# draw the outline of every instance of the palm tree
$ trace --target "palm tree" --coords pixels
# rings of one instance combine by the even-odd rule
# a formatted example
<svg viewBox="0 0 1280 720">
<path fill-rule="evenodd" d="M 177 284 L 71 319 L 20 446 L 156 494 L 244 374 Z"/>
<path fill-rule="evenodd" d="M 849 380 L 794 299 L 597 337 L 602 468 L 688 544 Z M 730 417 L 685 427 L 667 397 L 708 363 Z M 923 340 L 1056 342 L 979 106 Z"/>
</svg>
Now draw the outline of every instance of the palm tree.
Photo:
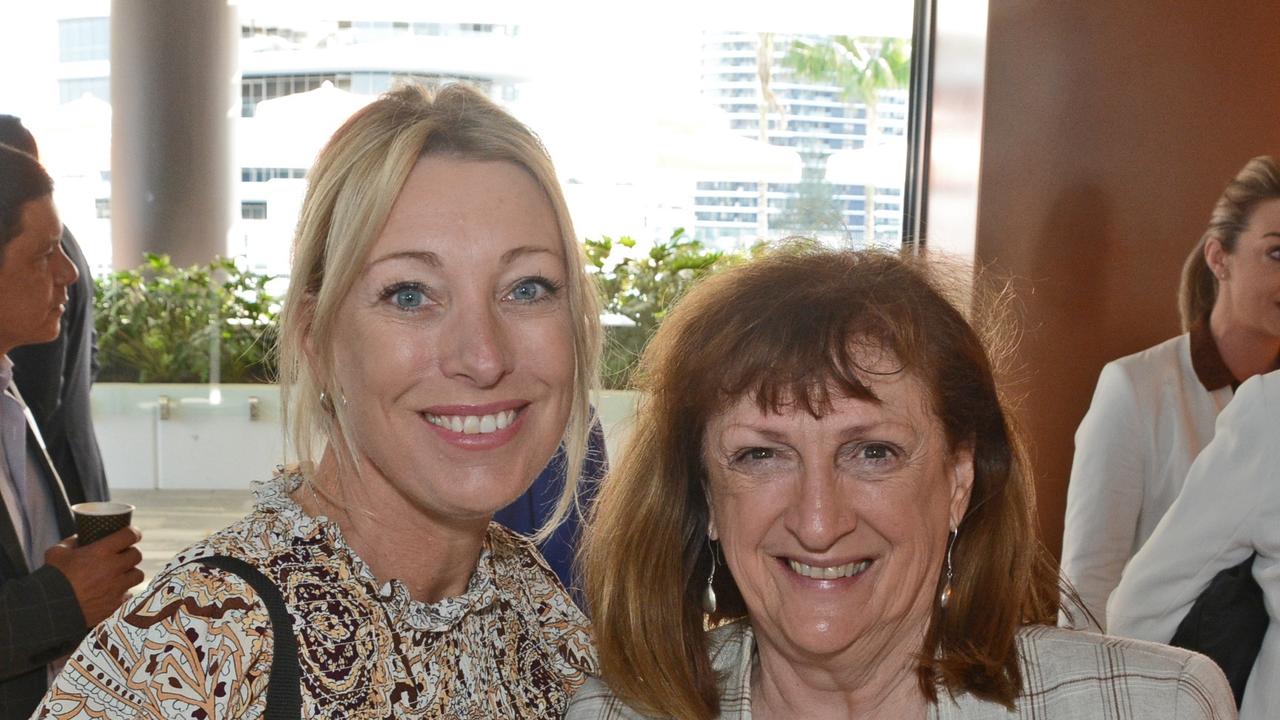
<svg viewBox="0 0 1280 720">
<path fill-rule="evenodd" d="M 862 103 L 866 109 L 868 142 L 875 139 L 878 127 L 877 92 L 883 89 L 897 89 L 909 83 L 911 44 L 902 38 L 874 38 L 837 35 L 826 41 L 813 43 L 798 39 L 791 44 L 783 60 L 783 65 L 792 71 L 797 79 L 833 85 L 840 88 L 840 98 L 847 103 Z M 869 185 L 864 187 L 865 207 L 865 241 L 874 241 L 874 187 Z"/>
<path fill-rule="evenodd" d="M 769 113 L 776 113 L 781 121 L 783 109 L 772 87 L 774 43 L 773 33 L 761 32 L 758 37 L 756 67 L 760 91 L 758 136 L 761 143 L 769 144 Z M 757 230 L 759 239 L 768 237 L 768 182 L 762 178 L 757 184 Z"/>
</svg>

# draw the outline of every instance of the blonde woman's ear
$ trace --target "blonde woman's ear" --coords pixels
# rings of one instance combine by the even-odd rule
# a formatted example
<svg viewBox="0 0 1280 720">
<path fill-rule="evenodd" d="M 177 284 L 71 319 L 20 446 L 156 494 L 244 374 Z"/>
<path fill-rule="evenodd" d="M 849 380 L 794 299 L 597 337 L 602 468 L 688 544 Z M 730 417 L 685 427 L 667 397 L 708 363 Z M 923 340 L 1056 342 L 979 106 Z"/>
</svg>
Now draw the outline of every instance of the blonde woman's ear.
<svg viewBox="0 0 1280 720">
<path fill-rule="evenodd" d="M 1204 248 L 1205 261 L 1213 275 L 1221 282 L 1228 279 L 1227 259 L 1229 254 L 1222 245 L 1219 239 L 1211 236 L 1206 242 Z"/>
</svg>

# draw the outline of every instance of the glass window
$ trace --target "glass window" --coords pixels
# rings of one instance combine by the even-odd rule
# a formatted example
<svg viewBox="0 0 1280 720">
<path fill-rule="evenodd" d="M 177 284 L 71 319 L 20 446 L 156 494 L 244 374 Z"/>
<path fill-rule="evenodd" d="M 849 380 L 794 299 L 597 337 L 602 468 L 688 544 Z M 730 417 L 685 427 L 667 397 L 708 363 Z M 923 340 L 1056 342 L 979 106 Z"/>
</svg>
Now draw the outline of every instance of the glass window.
<svg viewBox="0 0 1280 720">
<path fill-rule="evenodd" d="M 109 17 L 65 19 L 59 21 L 59 59 L 64 62 L 72 62 L 102 60 L 109 60 Z"/>
<path fill-rule="evenodd" d="M 80 99 L 87 94 L 109 103 L 111 99 L 109 78 L 102 77 L 100 78 L 79 78 L 59 80 L 59 95 L 61 104 Z"/>
<path fill-rule="evenodd" d="M 241 201 L 241 215 L 242 219 L 251 220 L 263 220 L 267 219 L 267 203 L 263 201 Z"/>
</svg>

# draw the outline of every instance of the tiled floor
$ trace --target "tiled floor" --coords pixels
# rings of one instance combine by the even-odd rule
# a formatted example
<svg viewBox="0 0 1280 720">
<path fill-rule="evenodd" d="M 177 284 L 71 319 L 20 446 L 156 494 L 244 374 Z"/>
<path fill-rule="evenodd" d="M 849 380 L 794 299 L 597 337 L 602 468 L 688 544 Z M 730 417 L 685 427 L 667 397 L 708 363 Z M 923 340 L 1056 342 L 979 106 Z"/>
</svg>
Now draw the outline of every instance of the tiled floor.
<svg viewBox="0 0 1280 720">
<path fill-rule="evenodd" d="M 112 499 L 136 505 L 133 522 L 144 534 L 140 546 L 143 555 L 142 568 L 148 580 L 178 551 L 213 532 L 230 524 L 246 514 L 252 508 L 252 496 L 249 490 L 131 490 L 120 489 L 112 491 Z"/>
</svg>

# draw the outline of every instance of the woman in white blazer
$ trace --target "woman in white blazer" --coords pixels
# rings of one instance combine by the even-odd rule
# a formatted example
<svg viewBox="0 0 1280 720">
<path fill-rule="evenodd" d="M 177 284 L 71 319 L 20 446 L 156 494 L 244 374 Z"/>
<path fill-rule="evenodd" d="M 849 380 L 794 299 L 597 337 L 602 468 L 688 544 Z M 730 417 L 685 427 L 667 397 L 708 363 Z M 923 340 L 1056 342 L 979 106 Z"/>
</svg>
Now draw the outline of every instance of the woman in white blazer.
<svg viewBox="0 0 1280 720">
<path fill-rule="evenodd" d="M 1237 396 L 1218 419 L 1214 438 L 1193 463 L 1180 494 L 1139 552 L 1134 556 L 1106 607 L 1110 633 L 1159 642 L 1168 642 L 1194 602 L 1218 572 L 1238 564 L 1256 552 L 1251 571 L 1262 589 L 1270 623 L 1245 689 L 1240 716 L 1244 720 L 1276 717 L 1280 708 L 1280 578 L 1280 370 L 1250 379 L 1240 386 Z"/>
<path fill-rule="evenodd" d="M 1185 333 L 1144 351 L 1108 363 L 1102 370 L 1089 410 L 1078 429 L 1068 492 L 1061 568 L 1089 612 L 1064 617 L 1064 623 L 1080 628 L 1093 627 L 1108 629 L 1104 607 L 1127 562 L 1142 546 L 1179 493 L 1189 466 L 1213 436 L 1214 421 L 1242 380 L 1280 367 L 1280 164 L 1265 156 L 1251 159 L 1230 184 L 1216 204 L 1207 230 L 1185 262 L 1179 299 Z"/>
</svg>

